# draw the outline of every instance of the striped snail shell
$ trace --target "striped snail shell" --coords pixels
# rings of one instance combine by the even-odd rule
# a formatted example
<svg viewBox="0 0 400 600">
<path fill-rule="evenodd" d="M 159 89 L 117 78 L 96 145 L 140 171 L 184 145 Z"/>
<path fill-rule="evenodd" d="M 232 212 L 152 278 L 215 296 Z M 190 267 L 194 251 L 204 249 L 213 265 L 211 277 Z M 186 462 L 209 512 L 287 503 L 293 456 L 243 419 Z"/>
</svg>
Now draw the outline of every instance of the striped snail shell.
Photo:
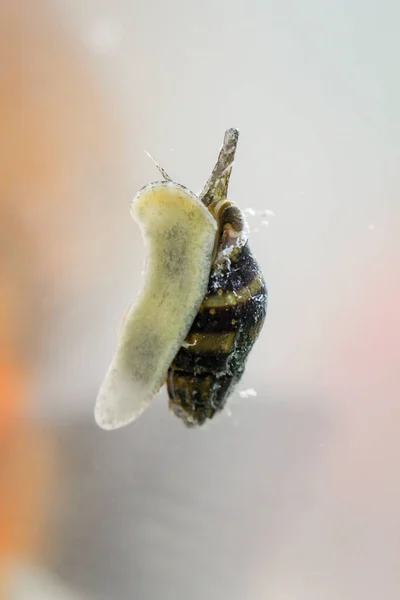
<svg viewBox="0 0 400 600">
<path fill-rule="evenodd" d="M 200 198 L 216 220 L 218 226 L 217 245 L 206 294 L 186 339 L 173 361 L 168 373 L 167 384 L 170 408 L 189 426 L 202 424 L 223 408 L 231 392 L 243 374 L 247 357 L 259 334 L 265 319 L 267 304 L 267 289 L 261 272 L 248 244 L 248 228 L 243 215 L 237 205 L 227 199 L 227 190 L 238 138 L 237 130 L 231 129 L 226 132 L 224 142 L 215 168 Z"/>
<path fill-rule="evenodd" d="M 165 180 L 147 185 L 139 191 L 132 204 L 131 213 L 141 228 L 147 251 L 145 281 L 142 290 L 125 316 L 115 354 L 98 395 L 95 410 L 95 420 L 103 429 L 114 429 L 132 422 L 143 412 L 166 381 L 170 408 L 187 426 L 200 425 L 220 411 L 243 374 L 247 358 L 263 326 L 267 307 L 267 291 L 264 279 L 248 244 L 248 229 L 242 211 L 226 196 L 238 139 L 238 130 L 228 129 L 215 167 L 201 194 L 197 196 L 182 185 L 172 182 L 164 170 L 158 167 Z"/>
</svg>

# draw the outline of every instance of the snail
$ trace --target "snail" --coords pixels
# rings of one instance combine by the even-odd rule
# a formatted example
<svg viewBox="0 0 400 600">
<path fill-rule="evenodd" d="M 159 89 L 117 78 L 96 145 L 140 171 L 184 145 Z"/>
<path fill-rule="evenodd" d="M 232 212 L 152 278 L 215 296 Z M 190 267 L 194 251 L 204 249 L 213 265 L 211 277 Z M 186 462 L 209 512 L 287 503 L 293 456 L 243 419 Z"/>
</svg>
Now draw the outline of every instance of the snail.
<svg viewBox="0 0 400 600">
<path fill-rule="evenodd" d="M 267 290 L 264 278 L 248 244 L 248 228 L 244 217 L 237 205 L 226 197 L 239 134 L 235 128 L 226 131 L 216 164 L 203 190 L 198 196 L 180 184 L 173 182 L 166 172 L 156 164 L 164 180 L 152 183 L 139 190 L 131 204 L 131 215 L 140 227 L 146 247 L 146 265 L 144 285 L 136 300 L 127 311 L 121 327 L 116 351 L 99 391 L 95 408 L 95 420 L 102 429 L 116 429 L 134 421 L 149 405 L 162 386 L 166 382 L 170 410 L 189 427 L 203 424 L 221 410 L 244 373 L 247 358 L 263 326 L 267 309 Z"/>
</svg>

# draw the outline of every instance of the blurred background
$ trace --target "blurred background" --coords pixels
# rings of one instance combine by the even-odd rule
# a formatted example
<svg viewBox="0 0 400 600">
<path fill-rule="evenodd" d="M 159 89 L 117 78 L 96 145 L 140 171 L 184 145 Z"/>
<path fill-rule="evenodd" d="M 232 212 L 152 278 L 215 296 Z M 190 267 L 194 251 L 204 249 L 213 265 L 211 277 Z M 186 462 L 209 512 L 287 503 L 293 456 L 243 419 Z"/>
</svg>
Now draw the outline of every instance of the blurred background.
<svg viewBox="0 0 400 600">
<path fill-rule="evenodd" d="M 0 5 L 0 189 L 0 593 L 14 600 L 56 598 L 130 599 L 287 600 L 396 600 L 400 597 L 400 484 L 397 465 L 400 457 L 400 387 L 397 372 L 400 361 L 399 190 L 400 129 L 399 36 L 400 7 L 394 2 L 373 0 L 212 2 L 97 0 L 3 1 Z M 270 297 L 267 321 L 248 363 L 245 375 L 223 414 L 201 430 L 188 430 L 168 412 L 165 389 L 137 423 L 116 432 L 103 432 L 94 424 L 93 409 L 98 389 L 113 352 L 122 314 L 140 287 L 145 252 L 139 230 L 129 215 L 129 202 L 138 188 L 159 177 L 144 151 L 150 151 L 174 179 L 199 192 L 211 171 L 226 127 L 238 127 L 242 133 L 229 193 L 248 215 L 252 246 L 267 279 Z"/>
</svg>

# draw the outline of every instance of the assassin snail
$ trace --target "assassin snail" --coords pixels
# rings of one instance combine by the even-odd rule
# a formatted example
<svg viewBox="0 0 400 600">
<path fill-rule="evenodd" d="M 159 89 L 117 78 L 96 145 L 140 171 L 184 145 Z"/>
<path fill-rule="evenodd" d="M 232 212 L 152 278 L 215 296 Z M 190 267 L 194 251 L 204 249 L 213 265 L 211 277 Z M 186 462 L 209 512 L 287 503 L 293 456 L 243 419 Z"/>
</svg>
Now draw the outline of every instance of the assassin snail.
<svg viewBox="0 0 400 600">
<path fill-rule="evenodd" d="M 103 429 L 116 429 L 134 421 L 149 405 L 164 383 L 167 387 L 170 408 L 187 426 L 201 425 L 221 410 L 243 374 L 248 356 L 261 331 L 266 316 L 268 295 L 264 277 L 248 245 L 248 228 L 242 211 L 226 196 L 239 134 L 235 128 L 226 131 L 216 164 L 203 190 L 198 196 L 180 184 L 173 182 L 164 170 L 157 165 L 164 179 L 141 188 L 132 202 L 131 215 L 140 227 L 146 248 L 146 267 L 143 287 L 126 314 L 120 330 L 116 351 L 100 389 L 95 406 L 95 420 Z"/>
</svg>

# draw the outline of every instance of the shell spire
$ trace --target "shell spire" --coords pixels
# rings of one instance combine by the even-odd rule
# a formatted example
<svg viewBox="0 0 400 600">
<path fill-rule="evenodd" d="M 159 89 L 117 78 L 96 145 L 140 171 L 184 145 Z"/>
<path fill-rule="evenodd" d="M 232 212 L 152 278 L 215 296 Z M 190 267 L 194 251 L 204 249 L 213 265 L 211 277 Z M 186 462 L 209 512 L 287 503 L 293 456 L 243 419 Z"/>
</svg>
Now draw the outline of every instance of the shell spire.
<svg viewBox="0 0 400 600">
<path fill-rule="evenodd" d="M 243 215 L 238 206 L 228 199 L 228 188 L 236 151 L 239 135 L 239 130 L 230 127 L 225 133 L 223 143 L 214 168 L 204 188 L 199 197 L 202 202 L 208 209 L 214 217 L 219 226 L 218 243 L 218 250 L 215 259 L 216 263 L 229 257 L 232 252 L 236 252 L 246 244 L 248 237 L 248 228 Z"/>
<path fill-rule="evenodd" d="M 213 170 L 205 186 L 200 195 L 200 199 L 208 208 L 210 204 L 216 203 L 227 198 L 227 193 L 239 136 L 239 131 L 234 128 L 230 128 L 225 133 L 223 143 L 219 153 L 217 161 Z"/>
</svg>

